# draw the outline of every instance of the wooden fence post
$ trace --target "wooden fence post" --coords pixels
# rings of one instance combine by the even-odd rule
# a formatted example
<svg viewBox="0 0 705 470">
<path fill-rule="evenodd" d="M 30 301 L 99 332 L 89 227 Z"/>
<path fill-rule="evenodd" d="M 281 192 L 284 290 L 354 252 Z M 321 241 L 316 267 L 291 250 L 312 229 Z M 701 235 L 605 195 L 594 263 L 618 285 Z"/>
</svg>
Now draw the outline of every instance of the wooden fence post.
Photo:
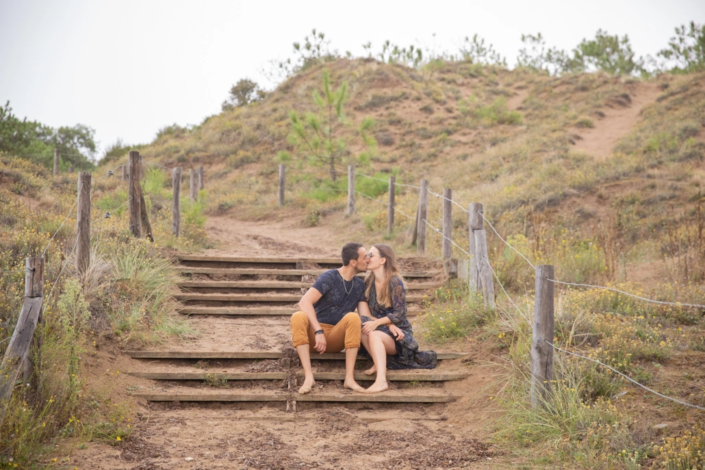
<svg viewBox="0 0 705 470">
<path fill-rule="evenodd" d="M 279 168 L 279 182 L 278 203 L 279 207 L 283 207 L 285 200 L 285 165 L 280 163 Z"/>
<path fill-rule="evenodd" d="M 125 165 L 122 165 L 122 180 L 127 182 L 128 178 L 127 164 L 123 164 Z"/>
<path fill-rule="evenodd" d="M 350 165 L 348 167 L 348 196 L 347 215 L 349 216 L 353 214 L 355 209 L 355 179 L 354 166 Z"/>
<path fill-rule="evenodd" d="M 182 167 L 177 167 L 173 169 L 172 176 L 173 195 L 172 208 L 172 232 L 176 237 L 180 237 L 180 191 L 182 171 Z"/>
<path fill-rule="evenodd" d="M 78 172 L 78 192 L 77 215 L 77 236 L 76 267 L 79 274 L 84 274 L 90 263 L 90 229 L 91 207 L 91 184 L 92 176 L 90 172 Z"/>
<path fill-rule="evenodd" d="M 204 188 L 204 168 L 203 166 L 199 166 L 198 173 L 198 186 L 199 190 L 203 190 Z"/>
<path fill-rule="evenodd" d="M 478 269 L 478 276 L 479 286 L 482 290 L 485 305 L 491 308 L 495 307 L 493 275 L 489 265 L 489 258 L 485 230 L 474 230 Z"/>
<path fill-rule="evenodd" d="M 554 279 L 554 265 L 537 265 L 535 269 L 535 295 L 534 318 L 532 334 L 531 361 L 531 405 L 535 409 L 548 399 L 551 391 L 551 382 L 553 378 L 553 355 L 554 321 L 554 284 L 547 279 Z"/>
<path fill-rule="evenodd" d="M 59 172 L 59 149 L 55 147 L 54 152 L 54 161 L 53 172 L 53 176 L 57 176 Z"/>
<path fill-rule="evenodd" d="M 412 234 L 411 245 L 415 245 L 417 242 L 418 233 L 419 219 L 419 209 L 420 209 L 417 205 L 417 209 L 413 226 L 412 230 Z"/>
<path fill-rule="evenodd" d="M 426 251 L 426 227 L 428 196 L 428 189 L 429 183 L 427 179 L 422 179 L 421 182 L 419 194 L 419 202 L 417 234 L 417 254 L 424 255 Z"/>
<path fill-rule="evenodd" d="M 4 355 L 0 368 L 0 407 L 1 411 L 0 418 L 0 425 L 2 425 L 7 407 L 4 402 L 10 400 L 14 386 L 21 371 L 29 358 L 30 347 L 34 332 L 40 317 L 43 300 L 43 289 L 44 259 L 40 257 L 27 257 L 26 262 L 25 289 L 25 299 L 14 331 Z"/>
<path fill-rule="evenodd" d="M 484 225 L 484 221 L 478 212 L 482 210 L 482 203 L 470 203 L 468 212 L 469 240 L 469 251 L 470 255 L 469 266 L 469 277 L 468 281 L 471 292 L 476 292 L 480 290 L 479 275 L 479 266 L 477 260 L 477 252 L 475 240 L 475 231 L 483 229 Z"/>
<path fill-rule="evenodd" d="M 389 178 L 388 201 L 388 235 L 392 235 L 394 228 L 395 206 L 395 176 L 390 174 Z"/>
<path fill-rule="evenodd" d="M 136 189 L 136 186 L 139 185 L 139 151 L 130 151 L 128 156 L 129 166 L 128 198 L 129 198 L 128 206 L 129 212 L 129 229 L 135 237 L 140 237 L 141 233 L 141 207 L 139 194 Z"/>
<path fill-rule="evenodd" d="M 449 188 L 444 188 L 443 193 L 443 224 L 442 228 L 443 234 L 442 257 L 445 260 L 451 259 L 453 246 L 452 241 L 452 190 Z"/>
<path fill-rule="evenodd" d="M 73 173 L 74 171 L 74 167 L 73 163 L 70 163 L 69 169 L 69 173 Z"/>
<path fill-rule="evenodd" d="M 195 202 L 198 198 L 197 187 L 197 183 L 196 179 L 197 179 L 196 171 L 192 168 L 190 171 L 190 200 Z"/>
</svg>

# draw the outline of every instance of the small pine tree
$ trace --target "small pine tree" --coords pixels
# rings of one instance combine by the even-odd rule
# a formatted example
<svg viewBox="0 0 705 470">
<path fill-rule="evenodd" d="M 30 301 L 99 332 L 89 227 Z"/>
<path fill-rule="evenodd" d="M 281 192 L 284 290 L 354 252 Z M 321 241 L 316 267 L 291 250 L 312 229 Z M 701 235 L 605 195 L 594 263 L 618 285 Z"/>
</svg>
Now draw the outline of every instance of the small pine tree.
<svg viewBox="0 0 705 470">
<path fill-rule="evenodd" d="M 306 113 L 303 117 L 293 110 L 289 113 L 291 130 L 288 141 L 294 146 L 293 154 L 305 160 L 314 165 L 325 165 L 329 167 L 330 176 L 332 181 L 337 181 L 337 174 L 336 165 L 347 162 L 351 144 L 358 139 L 366 149 L 357 155 L 356 160 L 362 163 L 366 162 L 376 149 L 376 141 L 369 133 L 375 123 L 371 117 L 365 117 L 359 127 L 355 128 L 344 118 L 344 105 L 347 100 L 348 85 L 345 81 L 335 90 L 331 85 L 330 74 L 328 70 L 324 70 L 322 77 L 322 96 L 317 89 L 313 93 L 313 99 L 318 109 L 316 113 Z M 277 159 L 281 162 L 291 161 L 292 156 L 289 152 L 280 151 Z"/>
<path fill-rule="evenodd" d="M 584 40 L 578 45 L 574 51 L 575 58 L 582 63 L 582 67 L 575 67 L 578 71 L 595 69 L 618 75 L 622 74 L 627 75 L 644 70 L 644 62 L 642 58 L 635 58 L 635 54 L 632 48 L 627 34 L 620 39 L 618 35 L 610 36 L 607 32 L 600 29 L 593 40 Z"/>
<path fill-rule="evenodd" d="M 686 73 L 705 70 L 705 25 L 698 25 L 692 20 L 689 25 L 689 29 L 684 25 L 675 28 L 676 36 L 671 38 L 669 42 L 668 48 L 659 51 L 657 55 L 674 64 L 670 71 L 674 73 Z"/>
</svg>

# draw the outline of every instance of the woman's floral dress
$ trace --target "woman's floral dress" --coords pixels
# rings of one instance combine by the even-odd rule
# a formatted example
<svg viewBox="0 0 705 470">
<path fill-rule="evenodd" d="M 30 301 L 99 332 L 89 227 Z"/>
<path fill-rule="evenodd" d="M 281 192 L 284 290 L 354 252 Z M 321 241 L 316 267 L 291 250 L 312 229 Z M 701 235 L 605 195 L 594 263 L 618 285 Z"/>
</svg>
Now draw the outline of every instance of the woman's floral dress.
<svg viewBox="0 0 705 470">
<path fill-rule="evenodd" d="M 373 316 L 378 319 L 386 317 L 396 326 L 404 332 L 404 338 L 400 341 L 396 340 L 386 325 L 378 327 L 375 331 L 381 331 L 391 336 L 395 341 L 397 354 L 393 356 L 387 356 L 387 368 L 391 370 L 406 369 L 430 369 L 435 368 L 437 361 L 437 354 L 433 351 L 419 351 L 419 345 L 413 337 L 413 329 L 407 318 L 406 297 L 406 289 L 401 279 L 397 276 L 390 278 L 389 291 L 392 305 L 388 308 L 378 303 L 374 282 L 371 287 L 368 302 L 370 310 Z M 362 323 L 373 320 L 363 315 Z M 369 355 L 366 350 L 361 345 L 361 353 Z"/>
</svg>

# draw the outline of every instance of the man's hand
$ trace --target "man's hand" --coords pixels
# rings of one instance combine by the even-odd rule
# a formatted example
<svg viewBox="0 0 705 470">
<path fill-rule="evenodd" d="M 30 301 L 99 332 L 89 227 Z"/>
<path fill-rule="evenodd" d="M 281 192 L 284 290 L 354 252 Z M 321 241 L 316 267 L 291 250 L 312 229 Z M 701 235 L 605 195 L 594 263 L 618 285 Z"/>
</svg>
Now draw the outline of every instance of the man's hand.
<svg viewBox="0 0 705 470">
<path fill-rule="evenodd" d="M 327 343 L 326 339 L 324 334 L 316 334 L 315 337 L 315 342 L 314 349 L 320 353 L 321 354 L 322 354 L 326 351 Z"/>
<path fill-rule="evenodd" d="M 404 337 L 405 336 L 402 330 L 397 327 L 396 325 L 392 324 L 390 324 L 388 328 L 389 328 L 390 332 L 395 336 L 396 340 L 397 341 L 401 341 Z"/>
<path fill-rule="evenodd" d="M 369 321 L 363 324 L 362 327 L 362 334 L 364 335 L 368 335 L 378 327 L 380 325 L 376 322 L 378 321 Z"/>
</svg>

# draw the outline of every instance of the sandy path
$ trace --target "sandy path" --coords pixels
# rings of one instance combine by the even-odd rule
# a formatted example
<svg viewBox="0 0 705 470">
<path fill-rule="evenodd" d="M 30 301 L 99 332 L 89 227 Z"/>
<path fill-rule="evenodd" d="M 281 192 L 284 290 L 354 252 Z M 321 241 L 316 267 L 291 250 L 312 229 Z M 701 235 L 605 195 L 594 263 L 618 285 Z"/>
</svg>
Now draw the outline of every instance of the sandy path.
<svg viewBox="0 0 705 470">
<path fill-rule="evenodd" d="M 582 150 L 600 160 L 606 159 L 612 152 L 619 140 L 629 133 L 638 122 L 641 110 L 647 105 L 653 103 L 660 92 L 657 84 L 647 83 L 641 83 L 630 93 L 631 101 L 630 106 L 622 107 L 616 104 L 614 108 L 604 109 L 605 117 L 594 121 L 595 128 L 580 129 L 576 133 L 583 139 L 576 142 L 576 148 Z"/>
<path fill-rule="evenodd" d="M 278 221 L 255 222 L 238 220 L 228 215 L 209 217 L 205 227 L 210 239 L 217 243 L 217 247 L 204 252 L 209 255 L 222 254 L 249 256 L 273 256 L 292 257 L 305 255 L 310 256 L 337 256 L 340 250 L 335 248 L 340 245 L 341 234 L 335 233 L 328 226 L 310 227 L 301 227 L 300 223 L 301 217 L 289 218 Z"/>
</svg>

